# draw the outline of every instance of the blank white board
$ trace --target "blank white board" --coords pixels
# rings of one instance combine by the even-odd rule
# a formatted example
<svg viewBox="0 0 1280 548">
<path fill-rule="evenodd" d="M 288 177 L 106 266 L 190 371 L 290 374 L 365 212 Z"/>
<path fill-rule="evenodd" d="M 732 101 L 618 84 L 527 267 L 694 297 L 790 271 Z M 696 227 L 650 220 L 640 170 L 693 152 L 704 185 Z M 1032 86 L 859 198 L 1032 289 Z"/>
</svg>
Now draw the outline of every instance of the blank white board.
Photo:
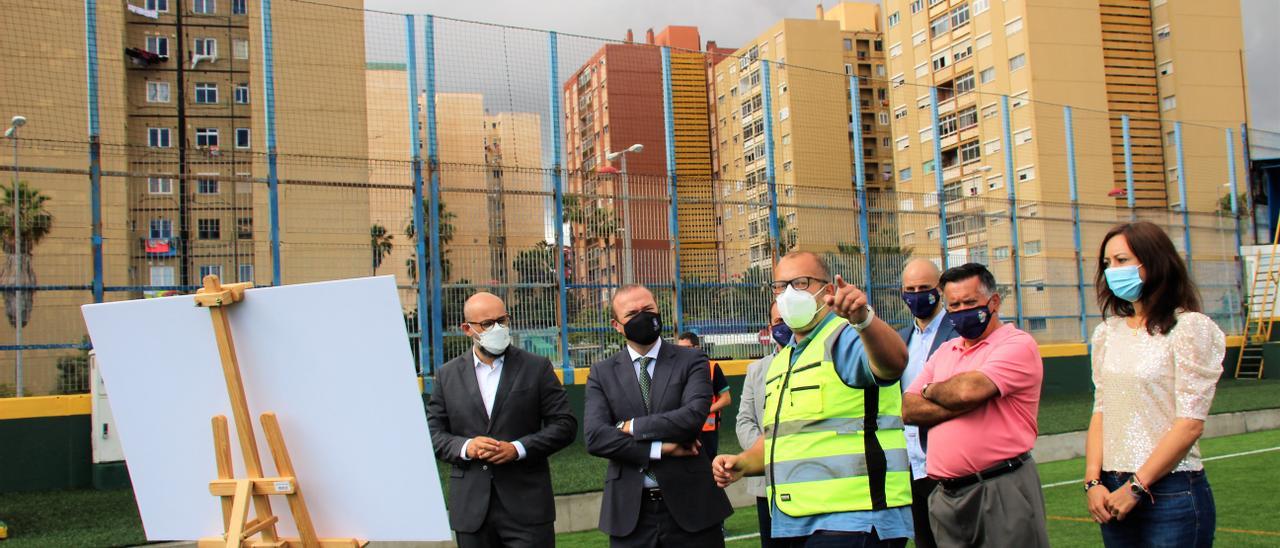
<svg viewBox="0 0 1280 548">
<path fill-rule="evenodd" d="M 318 535 L 329 538 L 358 538 L 378 541 L 447 540 L 449 529 L 425 416 L 394 279 L 388 276 L 248 290 L 243 301 L 228 308 L 231 330 L 266 477 L 277 475 L 258 417 L 267 410 L 276 413 Z M 237 478 L 245 472 L 208 309 L 195 307 L 193 295 L 88 305 L 81 308 L 101 367 L 148 540 L 191 540 L 223 534 L 220 500 L 209 493 L 208 483 L 217 477 L 210 418 L 221 413 L 229 419 Z M 297 535 L 284 497 L 272 497 L 273 512 L 280 517 L 280 534 Z"/>
</svg>

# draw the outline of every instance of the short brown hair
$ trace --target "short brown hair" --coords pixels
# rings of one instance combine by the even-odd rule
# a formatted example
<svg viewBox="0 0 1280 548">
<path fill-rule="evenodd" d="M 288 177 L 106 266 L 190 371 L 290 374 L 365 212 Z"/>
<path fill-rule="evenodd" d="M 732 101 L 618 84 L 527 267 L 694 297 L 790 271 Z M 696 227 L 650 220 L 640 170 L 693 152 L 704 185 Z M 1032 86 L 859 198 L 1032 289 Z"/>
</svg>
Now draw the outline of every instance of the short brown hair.
<svg viewBox="0 0 1280 548">
<path fill-rule="evenodd" d="M 1189 274 L 1185 263 L 1166 232 L 1156 224 L 1145 221 L 1116 225 L 1105 236 L 1100 245 L 1095 282 L 1098 304 L 1104 319 L 1109 315 L 1128 317 L 1134 315 L 1135 311 L 1132 303 L 1116 296 L 1108 286 L 1105 275 L 1106 244 L 1115 236 L 1122 235 L 1126 238 L 1129 247 L 1145 271 L 1145 278 L 1139 299 L 1147 317 L 1147 331 L 1151 334 L 1168 334 L 1177 323 L 1176 315 L 1178 311 L 1201 312 L 1201 304 L 1197 289 Z"/>
</svg>

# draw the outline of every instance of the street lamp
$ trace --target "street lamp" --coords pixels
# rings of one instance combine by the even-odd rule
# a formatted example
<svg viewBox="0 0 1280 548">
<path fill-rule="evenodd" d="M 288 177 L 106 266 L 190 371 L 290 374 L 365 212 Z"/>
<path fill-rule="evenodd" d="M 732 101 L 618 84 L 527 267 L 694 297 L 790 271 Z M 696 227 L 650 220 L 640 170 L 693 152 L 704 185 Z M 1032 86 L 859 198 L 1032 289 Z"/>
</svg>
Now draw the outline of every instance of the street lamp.
<svg viewBox="0 0 1280 548">
<path fill-rule="evenodd" d="M 13 116 L 9 127 L 4 135 L 13 142 L 13 219 L 14 251 L 13 260 L 16 284 L 20 287 L 15 290 L 15 318 L 16 365 L 15 372 L 16 376 L 15 393 L 17 397 L 23 397 L 23 372 L 22 351 L 23 305 L 21 285 L 25 279 L 22 275 L 22 252 L 19 220 L 20 206 L 19 171 L 19 156 L 18 129 L 25 125 L 27 120 L 23 115 Z"/>
<path fill-rule="evenodd" d="M 622 151 L 616 152 L 606 152 L 606 159 L 610 161 L 620 158 L 621 166 L 621 189 L 624 201 L 623 210 L 624 250 L 623 257 L 623 284 L 628 285 L 634 283 L 632 247 L 632 233 L 630 199 L 628 180 L 627 153 L 641 153 L 644 149 L 644 145 L 637 143 Z"/>
</svg>

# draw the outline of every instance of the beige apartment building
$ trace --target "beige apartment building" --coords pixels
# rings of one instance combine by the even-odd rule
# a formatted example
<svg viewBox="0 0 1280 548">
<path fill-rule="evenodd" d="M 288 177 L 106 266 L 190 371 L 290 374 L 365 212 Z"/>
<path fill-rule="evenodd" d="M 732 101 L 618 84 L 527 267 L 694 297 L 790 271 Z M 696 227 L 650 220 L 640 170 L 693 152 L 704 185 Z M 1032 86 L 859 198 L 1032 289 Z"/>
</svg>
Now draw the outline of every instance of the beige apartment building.
<svg viewBox="0 0 1280 548">
<path fill-rule="evenodd" d="M 770 60 L 775 174 L 782 244 L 818 251 L 834 251 L 838 245 L 858 243 L 853 174 L 853 146 L 862 146 L 868 188 L 889 188 L 893 173 L 888 114 L 887 72 L 878 5 L 846 1 L 825 12 L 820 6 L 815 20 L 786 19 L 777 23 L 716 65 L 715 134 L 713 157 L 719 178 L 718 199 L 725 201 L 719 212 L 725 270 L 736 275 L 752 267 L 769 268 L 773 260 L 770 238 L 763 111 L 762 60 Z M 852 74 L 860 77 L 860 100 L 857 122 L 851 114 L 849 78 Z M 861 125 L 863 143 L 852 144 L 852 122 Z"/>
<path fill-rule="evenodd" d="M 1091 249 L 1109 224 L 1123 216 L 1111 208 L 1124 205 L 1125 170 L 1121 115 L 1130 116 L 1136 206 L 1156 208 L 1181 207 L 1172 121 L 1182 120 L 1188 208 L 1194 211 L 1213 211 L 1226 192 L 1227 169 L 1224 127 L 1238 128 L 1245 117 L 1239 55 L 1241 36 L 1238 3 L 1182 0 L 1064 0 L 1031 2 L 1023 0 L 885 0 L 886 40 L 889 60 L 899 236 L 903 245 L 936 257 L 941 250 L 935 170 L 941 170 L 946 211 L 946 247 L 950 264 L 974 260 L 989 264 L 1002 282 L 1013 280 L 1012 256 L 1020 255 L 1023 286 L 1075 282 L 1075 244 L 1072 237 L 1066 137 L 1062 104 L 1073 106 L 1075 161 L 1079 200 L 1088 207 L 1081 216 L 1098 222 L 1084 227 L 1083 248 Z M 1077 323 L 1050 318 L 1078 308 L 1075 290 L 1030 292 L 1024 306 L 1030 331 L 1041 337 L 1079 336 Z M 1006 155 L 1010 153 L 1021 217 L 1019 245 L 1009 241 Z M 1004 143 L 1000 96 L 1009 95 L 1011 143 Z M 932 127 L 930 87 L 937 88 L 939 127 Z M 936 138 L 942 157 L 933 157 Z"/>
</svg>

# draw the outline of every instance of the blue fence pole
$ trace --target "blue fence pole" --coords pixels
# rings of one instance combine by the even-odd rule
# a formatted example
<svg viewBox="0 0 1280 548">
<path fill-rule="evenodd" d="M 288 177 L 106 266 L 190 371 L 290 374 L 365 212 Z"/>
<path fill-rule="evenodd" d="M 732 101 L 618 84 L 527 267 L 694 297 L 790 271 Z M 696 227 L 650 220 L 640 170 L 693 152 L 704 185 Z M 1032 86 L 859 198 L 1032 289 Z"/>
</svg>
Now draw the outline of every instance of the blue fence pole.
<svg viewBox="0 0 1280 548">
<path fill-rule="evenodd" d="M 1184 154 L 1183 152 L 1182 125 L 1181 121 L 1176 121 L 1174 125 L 1177 168 L 1177 179 L 1179 190 L 1180 207 L 1181 211 L 1184 231 L 1184 249 L 1188 270 L 1191 270 L 1192 256 L 1192 247 L 1191 230 L 1187 197 Z"/>
<path fill-rule="evenodd" d="M 761 60 L 763 124 L 764 128 L 765 160 L 766 177 L 769 199 L 769 225 L 771 245 L 772 264 L 776 265 L 782 251 L 786 246 L 782 240 L 783 236 L 780 231 L 780 221 L 778 211 L 775 159 L 775 148 L 773 134 L 773 119 L 771 71 L 767 61 Z"/>
<path fill-rule="evenodd" d="M 1002 126 L 1004 147 L 1005 173 L 1009 214 L 1011 242 L 1011 258 L 1013 266 L 1014 286 L 1014 292 L 1016 296 L 1016 320 L 1019 328 L 1025 329 L 1021 272 L 1021 263 L 1020 240 L 1018 225 L 1016 179 L 1014 157 L 1014 145 L 1011 135 L 1011 120 L 1008 95 L 1001 95 Z"/>
<path fill-rule="evenodd" d="M 272 0 L 262 0 L 260 6 L 260 14 L 262 22 L 262 46 L 263 64 L 265 137 L 267 146 L 269 215 L 272 265 L 272 286 L 282 285 L 282 275 L 279 202 L 279 188 L 277 153 L 274 65 L 274 49 L 272 29 Z"/>
<path fill-rule="evenodd" d="M 421 149 L 418 100 L 419 88 L 416 52 L 416 44 L 415 15 L 405 15 L 406 39 L 408 102 L 410 139 L 414 190 L 414 226 L 418 241 L 422 242 L 422 191 L 424 183 Z M 422 286 L 418 285 L 417 295 L 419 336 L 417 342 L 419 375 L 428 379 L 429 347 L 427 343 L 428 330 L 424 329 L 426 320 L 425 295 L 422 290 Z M 423 253 L 419 251 L 416 257 L 416 266 L 421 273 Z M 424 380 L 424 390 L 430 391 Z"/>
<path fill-rule="evenodd" d="M 1080 329 L 1082 341 L 1087 344 L 1091 341 L 1088 332 L 1085 286 L 1079 204 L 1072 111 L 1070 106 L 1064 106 L 1063 111 L 1065 131 L 1068 176 L 1073 225 L 1073 236 L 1075 247 L 1075 262 L 1077 277 L 1077 283 Z"/>
<path fill-rule="evenodd" d="M 1239 212 L 1237 178 L 1234 139 L 1231 128 L 1224 128 L 1226 145 L 1231 211 L 1235 241 L 1235 257 L 1237 276 L 1242 293 L 1245 281 L 1244 263 L 1242 259 L 1242 252 L 1243 238 L 1240 213 Z M 1236 315 L 1233 313 L 1233 323 Z"/>
<path fill-rule="evenodd" d="M 423 320 L 423 310 L 429 309 L 423 289 L 428 287 L 424 266 L 425 243 L 422 237 L 423 231 L 422 221 L 424 216 L 429 218 L 430 266 L 430 299 L 431 373 L 435 372 L 444 362 L 442 295 L 443 278 L 440 233 L 440 212 L 441 208 L 438 128 L 436 102 L 436 77 L 434 31 L 434 17 L 428 14 L 425 18 L 424 34 L 425 98 L 427 146 L 427 160 L 429 172 L 429 216 L 421 212 L 423 205 L 421 184 L 415 190 L 415 229 L 417 235 L 417 253 L 419 316 L 421 327 Z"/>
<path fill-rule="evenodd" d="M 675 153 L 674 119 L 671 74 L 671 54 L 670 47 L 664 45 L 661 50 L 665 140 L 666 166 L 668 180 L 670 206 L 669 211 L 669 228 L 671 237 L 675 295 L 674 299 L 675 327 L 677 334 L 683 332 L 682 301 L 683 295 L 680 256 L 680 238 L 679 233 L 677 179 Z M 762 65 L 767 66 L 767 62 L 762 60 Z"/>
<path fill-rule="evenodd" d="M 939 130 L 940 123 L 937 88 L 931 86 L 930 91 L 931 117 L 931 131 L 934 155 L 933 162 L 935 181 L 935 190 L 937 198 L 939 225 L 939 238 L 941 258 L 941 265 L 944 270 L 949 267 L 948 248 L 948 232 L 946 224 L 946 200 L 942 167 L 941 150 Z M 860 117 L 854 121 L 860 124 Z"/>
<path fill-rule="evenodd" d="M 85 0 L 86 55 L 88 108 L 89 122 L 91 213 L 91 231 L 93 271 L 93 297 L 96 304 L 104 301 L 104 267 L 101 204 L 101 157 L 97 36 L 97 0 Z"/>
<path fill-rule="evenodd" d="M 853 156 L 854 160 L 854 182 L 859 213 L 859 238 L 863 259 L 863 277 L 862 288 L 869 296 L 872 292 L 872 269 L 871 260 L 867 192 L 866 188 L 862 130 L 860 120 L 860 79 L 855 75 L 849 75 L 851 116 L 854 120 L 851 124 Z"/>
<path fill-rule="evenodd" d="M 551 120 L 552 161 L 551 174 L 555 205 L 554 230 L 556 249 L 556 270 L 558 289 L 558 318 L 563 377 L 564 384 L 571 384 L 575 378 L 570 356 L 568 334 L 568 304 L 565 253 L 564 214 L 564 197 L 562 171 L 562 135 L 561 122 L 562 112 L 561 93 L 558 87 L 558 33 L 549 32 L 549 48 L 550 66 L 549 89 Z"/>
<path fill-rule="evenodd" d="M 1134 177 L 1134 173 L 1130 125 L 1130 118 L 1127 114 L 1121 115 L 1126 188 L 1126 199 L 1131 221 L 1136 221 L 1136 212 L 1135 207 L 1136 203 Z"/>
</svg>

